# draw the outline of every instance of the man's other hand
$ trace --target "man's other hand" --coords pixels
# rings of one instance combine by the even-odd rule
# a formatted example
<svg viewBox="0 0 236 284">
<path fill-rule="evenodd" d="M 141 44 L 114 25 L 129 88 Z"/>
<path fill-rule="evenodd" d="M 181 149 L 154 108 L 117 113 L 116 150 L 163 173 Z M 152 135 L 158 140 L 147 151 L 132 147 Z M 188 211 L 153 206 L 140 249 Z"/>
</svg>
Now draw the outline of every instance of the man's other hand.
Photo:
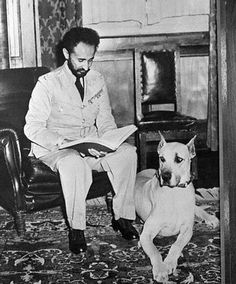
<svg viewBox="0 0 236 284">
<path fill-rule="evenodd" d="M 88 149 L 88 151 L 90 154 L 90 155 L 95 157 L 96 158 L 104 157 L 107 153 L 108 152 L 98 151 L 92 148 L 90 149 Z"/>
</svg>

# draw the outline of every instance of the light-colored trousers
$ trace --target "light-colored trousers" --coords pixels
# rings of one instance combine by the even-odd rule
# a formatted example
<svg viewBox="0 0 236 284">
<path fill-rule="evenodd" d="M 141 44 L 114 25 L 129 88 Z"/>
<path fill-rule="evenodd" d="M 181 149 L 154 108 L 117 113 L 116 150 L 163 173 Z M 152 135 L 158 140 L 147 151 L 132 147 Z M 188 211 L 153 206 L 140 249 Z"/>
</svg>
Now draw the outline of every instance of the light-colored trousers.
<svg viewBox="0 0 236 284">
<path fill-rule="evenodd" d="M 92 182 L 92 170 L 103 171 L 107 172 L 115 194 L 113 198 L 113 209 L 116 220 L 122 217 L 127 219 L 134 220 L 135 218 L 134 195 L 134 189 L 137 167 L 137 160 L 136 147 L 132 146 L 127 143 L 123 143 L 115 152 L 107 154 L 105 157 L 100 158 L 88 157 L 82 158 L 76 150 L 70 149 L 66 149 L 53 152 L 42 157 L 39 158 L 54 171 L 58 171 L 60 178 L 65 201 L 66 211 L 69 224 L 74 229 L 84 230 L 86 227 L 86 197 Z"/>
</svg>

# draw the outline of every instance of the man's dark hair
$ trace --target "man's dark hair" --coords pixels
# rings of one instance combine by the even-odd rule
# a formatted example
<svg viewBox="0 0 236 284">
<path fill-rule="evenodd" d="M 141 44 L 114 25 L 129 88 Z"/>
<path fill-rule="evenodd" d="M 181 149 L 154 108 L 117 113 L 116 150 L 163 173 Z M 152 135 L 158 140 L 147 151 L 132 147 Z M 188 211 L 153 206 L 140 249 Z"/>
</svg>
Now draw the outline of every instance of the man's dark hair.
<svg viewBox="0 0 236 284">
<path fill-rule="evenodd" d="M 76 27 L 71 29 L 64 35 L 64 36 L 61 43 L 62 43 L 62 48 L 66 48 L 69 53 L 73 52 L 73 48 L 79 43 L 81 42 L 86 43 L 86 44 L 95 46 L 95 48 L 96 50 L 100 42 L 100 39 L 98 33 L 94 30 L 89 28 L 81 27 Z"/>
</svg>

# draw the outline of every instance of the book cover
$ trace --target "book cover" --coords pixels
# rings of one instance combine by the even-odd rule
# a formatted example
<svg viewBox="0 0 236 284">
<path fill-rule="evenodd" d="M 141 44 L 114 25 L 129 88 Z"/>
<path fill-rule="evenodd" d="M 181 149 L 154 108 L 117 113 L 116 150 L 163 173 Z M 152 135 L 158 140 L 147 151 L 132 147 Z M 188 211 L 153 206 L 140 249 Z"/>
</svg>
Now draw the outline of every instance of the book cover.
<svg viewBox="0 0 236 284">
<path fill-rule="evenodd" d="M 60 149 L 70 148 L 74 149 L 83 154 L 86 156 L 90 156 L 89 149 L 95 149 L 95 150 L 104 152 L 108 153 L 113 152 L 132 134 L 138 129 L 135 125 L 129 125 L 123 127 L 111 130 L 104 133 L 103 136 L 99 137 L 88 137 L 62 144 L 60 147 Z"/>
</svg>

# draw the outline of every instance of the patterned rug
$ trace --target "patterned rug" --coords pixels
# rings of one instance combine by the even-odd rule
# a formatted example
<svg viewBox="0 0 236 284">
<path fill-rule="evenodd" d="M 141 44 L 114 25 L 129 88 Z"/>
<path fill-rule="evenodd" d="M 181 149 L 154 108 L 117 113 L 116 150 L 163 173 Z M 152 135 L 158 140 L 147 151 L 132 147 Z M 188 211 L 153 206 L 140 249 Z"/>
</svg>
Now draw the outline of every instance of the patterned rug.
<svg viewBox="0 0 236 284">
<path fill-rule="evenodd" d="M 122 238 L 119 233 L 115 233 L 111 227 L 111 217 L 104 205 L 88 206 L 87 213 L 87 225 L 86 236 L 88 243 L 88 252 L 83 255 L 72 255 L 68 248 L 68 232 L 60 208 L 43 211 L 27 215 L 27 235 L 23 238 L 18 238 L 13 227 L 11 217 L 5 210 L 0 210 L 0 284 L 8 283 L 12 284 L 31 283 L 43 284 L 47 283 L 96 283 L 101 284 L 112 283 L 116 284 L 127 283 L 133 284 L 158 283 L 152 280 L 152 273 L 150 263 L 142 249 L 137 247 L 137 241 L 127 241 Z M 184 256 L 180 257 L 176 274 L 171 276 L 169 283 L 180 283 L 184 284 L 191 283 L 220 283 L 220 246 L 219 229 L 211 229 L 196 219 L 192 239 L 182 252 Z M 175 239 L 171 238 L 155 238 L 154 242 L 164 256 Z M 218 214 L 218 202 L 212 201 L 207 203 L 208 207 L 207 211 Z M 135 226 L 140 232 L 143 225 L 136 222 Z"/>
</svg>

